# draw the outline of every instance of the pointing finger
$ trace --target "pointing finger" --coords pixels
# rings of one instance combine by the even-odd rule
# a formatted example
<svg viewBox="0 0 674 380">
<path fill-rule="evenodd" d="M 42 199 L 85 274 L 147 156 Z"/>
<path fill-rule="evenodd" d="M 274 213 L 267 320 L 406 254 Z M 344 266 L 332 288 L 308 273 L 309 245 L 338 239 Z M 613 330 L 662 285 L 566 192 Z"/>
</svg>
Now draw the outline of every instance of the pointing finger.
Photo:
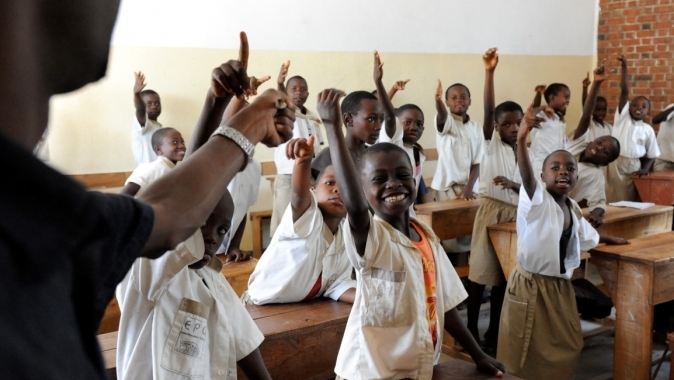
<svg viewBox="0 0 674 380">
<path fill-rule="evenodd" d="M 249 54 L 249 47 L 246 33 L 242 31 L 241 33 L 240 31 L 240 41 L 239 60 L 244 68 L 247 69 Z"/>
</svg>

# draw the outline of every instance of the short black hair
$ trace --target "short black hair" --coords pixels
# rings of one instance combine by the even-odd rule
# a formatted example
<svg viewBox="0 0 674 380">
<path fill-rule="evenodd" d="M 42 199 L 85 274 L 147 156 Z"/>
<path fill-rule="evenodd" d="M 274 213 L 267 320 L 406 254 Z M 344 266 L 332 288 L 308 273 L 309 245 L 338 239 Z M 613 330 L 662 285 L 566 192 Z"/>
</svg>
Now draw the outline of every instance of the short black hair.
<svg viewBox="0 0 674 380">
<path fill-rule="evenodd" d="M 601 102 L 603 102 L 607 104 L 607 101 L 605 97 L 601 96 L 597 96 L 596 99 L 596 103 Z"/>
<path fill-rule="evenodd" d="M 289 81 L 295 80 L 299 80 L 303 81 L 308 87 L 308 82 L 301 76 L 297 75 L 290 78 L 286 81 L 286 86 L 291 82 Z"/>
<path fill-rule="evenodd" d="M 405 104 L 396 109 L 395 112 L 396 116 L 400 116 L 404 111 L 412 109 L 419 111 L 422 115 L 423 116 L 424 115 L 422 110 L 421 109 L 421 108 L 414 104 Z"/>
<path fill-rule="evenodd" d="M 159 96 L 159 94 L 153 90 L 149 89 L 139 92 L 141 97 L 148 95 L 155 95 Z"/>
<path fill-rule="evenodd" d="M 632 101 L 632 102 L 636 102 L 637 100 L 644 99 L 648 104 L 649 110 L 650 112 L 651 107 L 651 103 L 649 99 L 645 96 L 641 95 L 637 96 L 635 96 Z"/>
<path fill-rule="evenodd" d="M 543 164 L 541 169 L 542 171 L 545 167 L 549 158 L 553 155 L 557 153 L 565 153 L 571 156 L 577 164 L 577 161 L 573 155 L 569 151 L 562 149 L 558 149 L 560 150 L 556 150 L 551 153 L 544 159 Z"/>
<path fill-rule="evenodd" d="M 606 163 L 608 164 L 614 161 L 618 158 L 620 154 L 621 146 L 619 141 L 616 137 L 608 135 L 607 136 L 603 136 L 599 138 L 607 138 L 611 139 L 612 143 L 615 145 L 616 149 L 613 150 L 613 154 L 609 157 L 609 161 Z"/>
<path fill-rule="evenodd" d="M 347 95 L 342 102 L 341 107 L 341 113 L 346 114 L 357 115 L 361 108 L 362 108 L 361 101 L 365 99 L 370 100 L 378 101 L 377 97 L 371 93 L 366 91 L 354 91 Z"/>
<path fill-rule="evenodd" d="M 393 152 L 402 154 L 410 165 L 410 169 L 413 169 L 413 166 L 406 152 L 400 147 L 391 143 L 384 142 L 380 143 L 377 143 L 369 147 L 362 152 L 361 155 L 356 158 L 355 163 L 358 170 L 361 170 L 368 158 L 374 155 L 381 153 L 388 153 Z"/>
<path fill-rule="evenodd" d="M 546 102 L 549 102 L 549 100 L 552 95 L 556 95 L 557 93 L 563 89 L 568 89 L 570 88 L 566 85 L 561 83 L 553 83 L 548 86 L 547 87 L 544 92 L 544 98 Z"/>
<path fill-rule="evenodd" d="M 447 88 L 445 92 L 445 99 L 447 99 L 449 90 L 454 87 L 460 86 L 465 88 L 470 99 L 471 95 L 470 91 L 467 86 L 461 83 L 454 83 Z"/>
<path fill-rule="evenodd" d="M 178 132 L 177 131 L 176 129 L 169 127 L 164 127 L 159 129 L 152 134 L 151 141 L 153 152 L 156 146 L 161 146 L 163 143 L 163 139 L 169 132 L 174 131 Z"/>
<path fill-rule="evenodd" d="M 497 121 L 504 113 L 509 112 L 520 112 L 523 116 L 524 114 L 522 107 L 517 103 L 513 101 L 506 101 L 501 103 L 495 108 L 494 113 L 494 120 Z"/>
</svg>

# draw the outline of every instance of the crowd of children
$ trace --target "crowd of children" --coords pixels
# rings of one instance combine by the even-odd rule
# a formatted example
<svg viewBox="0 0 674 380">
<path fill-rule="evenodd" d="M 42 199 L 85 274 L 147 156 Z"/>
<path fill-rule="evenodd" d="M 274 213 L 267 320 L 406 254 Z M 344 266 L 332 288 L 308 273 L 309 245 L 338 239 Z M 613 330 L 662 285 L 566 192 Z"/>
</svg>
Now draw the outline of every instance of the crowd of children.
<svg viewBox="0 0 674 380">
<path fill-rule="evenodd" d="M 242 305 L 301 302 L 322 296 L 353 304 L 335 367 L 337 379 L 429 379 L 441 353 L 443 329 L 453 335 L 481 371 L 496 375 L 507 371 L 525 379 L 571 379 L 583 344 L 570 276 L 580 264 L 580 252 L 601 243 L 628 244 L 624 239 L 596 234 L 608 202 L 639 200 L 630 175 L 674 169 L 674 104 L 651 119 L 662 126 L 658 137 L 645 121 L 651 103 L 641 95 L 629 100 L 626 59 L 620 55 L 621 91 L 613 127 L 604 120 L 610 102 L 598 92 L 609 75 L 604 62 L 583 80 L 583 112 L 576 128 L 568 135 L 565 114 L 570 101 L 571 89 L 563 83 L 536 86 L 534 100 L 525 112 L 517 102 L 508 99 L 496 103 L 493 78 L 500 59 L 496 47 L 485 52 L 484 123 L 476 122 L 468 114 L 472 96 L 467 86 L 457 82 L 444 89 L 439 79 L 435 96 L 437 114 L 434 119 L 438 162 L 429 190 L 421 177 L 426 157 L 419 141 L 424 131 L 424 112 L 414 103 L 395 108 L 390 99 L 410 81 L 397 81 L 388 93 L 383 83 L 383 62 L 375 51 L 373 70 L 375 92 L 328 89 L 318 93 L 318 115 L 304 107 L 309 94 L 307 80 L 299 75 L 286 79 L 291 61 L 282 64 L 276 86 L 291 99 L 295 117 L 292 139 L 276 148 L 271 243 L 260 259 L 239 301 L 220 273 L 221 261 L 246 260 L 251 256 L 239 248 L 248 209 L 256 202 L 261 174 L 260 163 L 250 158 L 199 231 L 159 260 L 138 259 L 117 290 L 122 313 L 117 371 L 120 380 L 141 377 L 171 378 L 168 373 L 207 378 L 209 370 L 226 368 L 229 378 L 235 378 L 236 363 L 252 378 L 269 378 L 258 348 L 263 338 Z M 134 89 L 136 116 L 132 132 L 134 156 L 138 165 L 120 193 L 134 196 L 176 166 L 177 162 L 198 148 L 213 131 L 247 105 L 244 97 L 235 97 L 217 108 L 207 104 L 228 91 L 223 81 L 214 81 L 189 149 L 178 131 L 156 122 L 162 108 L 158 93 L 145 88 L 145 76 L 138 72 Z M 429 227 L 415 219 L 414 204 L 481 197 L 471 237 L 441 242 Z M 487 225 L 517 221 L 517 267 L 505 276 L 487 232 Z M 482 341 L 476 325 L 486 286 L 491 287 L 490 323 Z M 468 280 L 463 285 L 446 253 L 470 251 Z M 467 297 L 467 326 L 463 324 L 456 309 Z M 266 80 L 251 78 L 251 95 Z M 589 206 L 590 214 L 584 219 L 578 204 Z"/>
</svg>

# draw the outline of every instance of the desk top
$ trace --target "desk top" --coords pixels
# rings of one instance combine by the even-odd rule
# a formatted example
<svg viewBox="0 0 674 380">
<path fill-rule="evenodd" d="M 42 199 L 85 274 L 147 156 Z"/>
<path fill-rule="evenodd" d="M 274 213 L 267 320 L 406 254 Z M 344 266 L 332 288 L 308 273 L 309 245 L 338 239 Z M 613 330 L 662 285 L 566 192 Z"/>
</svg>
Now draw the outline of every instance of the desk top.
<svg viewBox="0 0 674 380">
<path fill-rule="evenodd" d="M 456 209 L 460 209 L 474 207 L 478 207 L 482 204 L 482 199 L 478 198 L 473 200 L 468 200 L 456 199 L 437 202 L 426 203 L 417 205 L 415 211 L 416 215 L 423 215 L 430 214 L 434 212 L 441 211 Z"/>
<path fill-rule="evenodd" d="M 631 175 L 633 179 L 654 180 L 674 180 L 674 171 L 664 171 L 662 172 L 652 172 L 647 175 L 643 176 L 639 176 L 635 174 Z"/>
<path fill-rule="evenodd" d="M 603 223 L 607 224 L 633 218 L 658 214 L 662 213 L 673 212 L 674 207 L 670 206 L 656 205 L 644 210 L 632 209 L 634 208 L 607 206 L 606 211 L 603 217 Z M 509 223 L 504 223 L 488 226 L 488 230 L 515 232 L 516 230 L 516 222 L 511 222 Z M 589 208 L 583 208 L 582 211 L 584 216 L 589 215 Z"/>
<path fill-rule="evenodd" d="M 519 378 L 505 373 L 502 377 L 489 376 L 478 371 L 474 363 L 468 362 L 462 360 L 451 358 L 449 361 L 441 363 L 435 366 L 433 372 L 432 380 L 494 380 L 498 379 L 503 380 L 513 380 Z"/>
<path fill-rule="evenodd" d="M 669 264 L 674 262 L 674 232 L 667 232 L 658 234 L 636 238 L 630 240 L 631 244 L 625 245 L 604 245 L 598 246 L 590 251 L 591 255 L 608 256 L 618 256 L 621 260 L 625 260 L 637 262 L 644 264 L 656 266 Z"/>
<path fill-rule="evenodd" d="M 260 330 L 266 338 L 274 337 L 275 338 L 293 334 L 299 332 L 318 329 L 346 322 L 350 313 L 352 305 L 347 303 L 325 299 L 319 299 L 306 302 L 283 304 L 274 304 L 258 306 L 254 305 L 245 306 Z"/>
</svg>

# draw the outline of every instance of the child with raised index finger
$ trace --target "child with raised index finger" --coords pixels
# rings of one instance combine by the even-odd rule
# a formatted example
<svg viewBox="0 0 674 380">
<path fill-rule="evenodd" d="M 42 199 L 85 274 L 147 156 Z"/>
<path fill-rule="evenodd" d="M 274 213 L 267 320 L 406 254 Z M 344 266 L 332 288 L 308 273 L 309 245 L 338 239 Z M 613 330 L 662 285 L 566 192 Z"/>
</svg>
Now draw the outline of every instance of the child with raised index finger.
<svg viewBox="0 0 674 380">
<path fill-rule="evenodd" d="M 157 120 L 162 112 L 160 95 L 152 89 L 146 89 L 145 75 L 140 71 L 134 73 L 135 78 L 135 82 L 133 90 L 134 94 L 135 117 L 131 133 L 131 140 L 133 157 L 137 166 L 144 163 L 149 163 L 155 160 L 157 156 L 152 139 L 153 134 L 163 126 Z"/>
</svg>

